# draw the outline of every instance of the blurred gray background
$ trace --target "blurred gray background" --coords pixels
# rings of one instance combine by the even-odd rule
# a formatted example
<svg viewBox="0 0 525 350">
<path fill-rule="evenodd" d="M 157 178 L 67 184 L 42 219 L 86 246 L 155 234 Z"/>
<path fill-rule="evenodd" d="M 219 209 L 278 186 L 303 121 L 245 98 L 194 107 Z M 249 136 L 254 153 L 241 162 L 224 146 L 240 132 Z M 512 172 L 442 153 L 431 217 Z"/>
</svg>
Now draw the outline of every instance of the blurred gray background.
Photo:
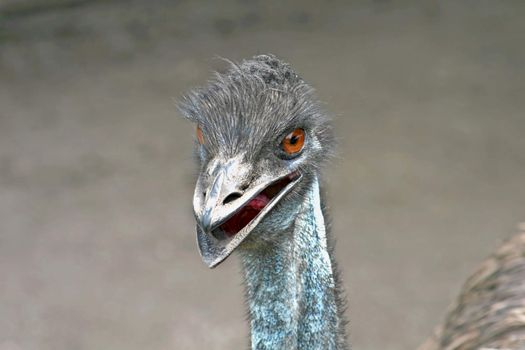
<svg viewBox="0 0 525 350">
<path fill-rule="evenodd" d="M 217 2 L 171 1 L 0 0 L 0 350 L 83 350 L 246 349 L 249 338 L 237 257 L 210 271 L 201 262 L 196 246 L 191 203 L 194 175 L 191 151 L 195 128 L 180 117 L 173 103 L 185 90 L 204 84 L 211 71 L 226 67 L 217 55 L 236 60 L 271 51 L 292 63 L 308 82 L 312 83 L 334 119 L 339 143 L 338 157 L 326 173 L 338 255 L 349 300 L 350 335 L 356 350 L 415 349 L 441 319 L 465 278 L 525 217 L 525 1 L 315 1 L 279 2 L 235 0 Z"/>
</svg>

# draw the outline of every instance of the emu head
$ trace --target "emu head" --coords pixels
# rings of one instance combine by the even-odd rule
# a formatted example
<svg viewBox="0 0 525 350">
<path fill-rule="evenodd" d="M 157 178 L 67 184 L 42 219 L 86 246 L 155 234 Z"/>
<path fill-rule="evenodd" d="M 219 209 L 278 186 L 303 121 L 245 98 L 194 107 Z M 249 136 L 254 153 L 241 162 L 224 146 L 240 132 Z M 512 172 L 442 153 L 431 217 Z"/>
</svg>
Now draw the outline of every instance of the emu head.
<svg viewBox="0 0 525 350">
<path fill-rule="evenodd" d="M 234 249 L 260 249 L 287 237 L 282 237 L 293 224 L 295 215 L 301 207 L 307 188 L 315 181 L 324 161 L 331 152 L 333 141 L 328 119 L 322 112 L 312 90 L 292 69 L 289 65 L 270 55 L 259 55 L 238 65 L 234 64 L 224 73 L 215 75 L 215 79 L 206 86 L 189 93 L 180 104 L 180 110 L 185 116 L 196 124 L 196 153 L 199 165 L 199 174 L 194 193 L 193 206 L 197 224 L 197 239 L 203 260 L 210 267 L 214 267 L 225 259 Z"/>
</svg>

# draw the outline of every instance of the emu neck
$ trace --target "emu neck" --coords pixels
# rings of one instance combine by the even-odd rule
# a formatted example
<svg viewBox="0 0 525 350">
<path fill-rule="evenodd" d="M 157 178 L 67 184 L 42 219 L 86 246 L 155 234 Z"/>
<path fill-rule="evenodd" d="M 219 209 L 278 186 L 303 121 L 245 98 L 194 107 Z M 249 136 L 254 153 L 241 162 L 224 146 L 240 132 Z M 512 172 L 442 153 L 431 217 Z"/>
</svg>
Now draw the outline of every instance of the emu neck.
<svg viewBox="0 0 525 350">
<path fill-rule="evenodd" d="M 252 251 L 242 254 L 251 322 L 251 339 L 252 349 L 340 349 L 344 347 L 344 336 L 338 310 L 336 280 L 327 245 L 326 227 L 321 204 L 318 180 L 314 179 L 293 226 L 288 232 L 277 233 L 285 238 L 273 247 L 263 250 Z"/>
</svg>

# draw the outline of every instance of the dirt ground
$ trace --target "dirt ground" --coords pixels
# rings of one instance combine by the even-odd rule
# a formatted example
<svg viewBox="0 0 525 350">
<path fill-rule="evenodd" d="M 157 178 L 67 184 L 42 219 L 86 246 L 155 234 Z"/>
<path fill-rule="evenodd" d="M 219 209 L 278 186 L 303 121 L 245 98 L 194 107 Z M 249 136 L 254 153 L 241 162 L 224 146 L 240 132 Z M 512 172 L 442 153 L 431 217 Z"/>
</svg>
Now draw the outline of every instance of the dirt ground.
<svg viewBox="0 0 525 350">
<path fill-rule="evenodd" d="M 277 3 L 232 0 L 214 4 L 188 1 L 116 1 L 80 2 L 73 6 L 41 7 L 33 11 L 5 2 L 0 11 L 0 350 L 87 350 L 236 349 L 247 348 L 248 332 L 237 256 L 211 271 L 202 264 L 196 246 L 191 204 L 194 175 L 191 153 L 194 128 L 179 117 L 173 101 L 187 89 L 204 83 L 212 70 L 225 67 L 217 55 L 235 60 L 270 51 L 288 60 L 317 90 L 328 111 L 334 115 L 339 144 L 338 157 L 326 173 L 338 255 L 349 300 L 350 335 L 356 350 L 413 350 L 440 321 L 462 282 L 481 260 L 525 219 L 525 3 L 521 1 L 385 1 L 325 2 L 321 8 L 314 2 Z"/>
</svg>

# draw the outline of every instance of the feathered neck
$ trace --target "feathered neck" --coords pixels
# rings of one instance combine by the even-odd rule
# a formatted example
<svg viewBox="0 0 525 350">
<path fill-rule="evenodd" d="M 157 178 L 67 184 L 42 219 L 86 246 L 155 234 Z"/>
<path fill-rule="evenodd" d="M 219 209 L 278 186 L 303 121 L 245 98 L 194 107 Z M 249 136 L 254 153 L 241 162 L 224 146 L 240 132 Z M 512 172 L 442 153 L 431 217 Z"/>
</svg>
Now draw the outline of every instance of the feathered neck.
<svg viewBox="0 0 525 350">
<path fill-rule="evenodd" d="M 314 178 L 293 226 L 288 232 L 279 233 L 286 237 L 280 244 L 270 249 L 243 252 L 242 256 L 251 324 L 251 339 L 252 349 L 346 349 L 344 329 L 344 323 L 341 319 L 342 310 L 339 301 L 337 282 L 332 259 L 329 254 L 325 221 L 322 209 L 318 179 Z"/>
</svg>

